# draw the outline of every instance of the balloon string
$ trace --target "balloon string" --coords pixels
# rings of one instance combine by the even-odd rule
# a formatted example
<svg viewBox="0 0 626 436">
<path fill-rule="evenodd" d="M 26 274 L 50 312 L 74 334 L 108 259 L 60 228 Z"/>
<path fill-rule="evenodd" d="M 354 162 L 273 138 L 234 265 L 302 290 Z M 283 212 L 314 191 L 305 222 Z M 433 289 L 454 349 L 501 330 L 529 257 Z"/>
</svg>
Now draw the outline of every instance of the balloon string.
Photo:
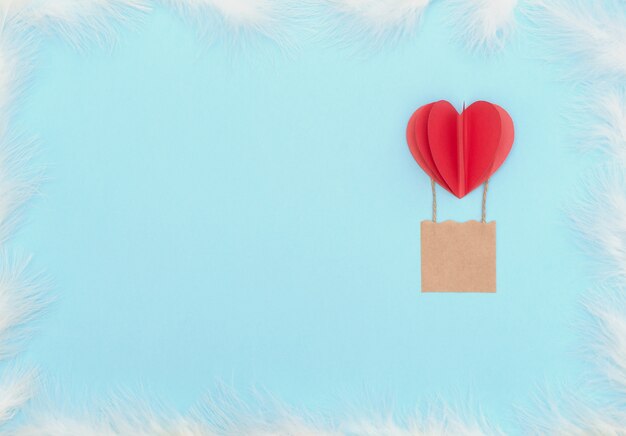
<svg viewBox="0 0 626 436">
<path fill-rule="evenodd" d="M 436 184 L 434 180 L 435 179 L 431 179 L 432 201 L 432 221 L 436 223 L 437 221 L 437 209 L 436 188 Z M 488 189 L 489 181 L 488 179 L 484 184 L 482 200 L 482 215 L 481 222 L 486 224 L 486 205 Z"/>
<path fill-rule="evenodd" d="M 432 221 L 436 223 L 437 221 L 437 208 L 436 189 L 436 185 L 434 179 L 431 179 L 432 197 Z"/>
<path fill-rule="evenodd" d="M 482 201 L 482 223 L 486 223 L 486 204 L 488 188 L 489 179 L 486 179 L 488 180 L 484 183 L 484 187 Z"/>
</svg>

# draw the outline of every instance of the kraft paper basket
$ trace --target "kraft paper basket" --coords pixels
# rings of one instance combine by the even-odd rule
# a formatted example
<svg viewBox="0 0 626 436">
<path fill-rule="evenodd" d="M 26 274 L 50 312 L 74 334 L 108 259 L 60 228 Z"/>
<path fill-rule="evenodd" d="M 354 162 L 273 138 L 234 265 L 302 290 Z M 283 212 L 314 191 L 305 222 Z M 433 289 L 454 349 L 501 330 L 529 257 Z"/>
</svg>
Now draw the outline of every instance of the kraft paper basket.
<svg viewBox="0 0 626 436">
<path fill-rule="evenodd" d="M 433 200 L 433 219 L 421 222 L 421 278 L 422 292 L 471 292 L 496 293 L 496 221 L 486 223 L 486 200 L 488 181 L 484 185 L 482 208 L 482 221 L 457 222 L 453 221 L 437 222 L 437 210 L 435 186 L 434 180 L 432 184 Z"/>
</svg>

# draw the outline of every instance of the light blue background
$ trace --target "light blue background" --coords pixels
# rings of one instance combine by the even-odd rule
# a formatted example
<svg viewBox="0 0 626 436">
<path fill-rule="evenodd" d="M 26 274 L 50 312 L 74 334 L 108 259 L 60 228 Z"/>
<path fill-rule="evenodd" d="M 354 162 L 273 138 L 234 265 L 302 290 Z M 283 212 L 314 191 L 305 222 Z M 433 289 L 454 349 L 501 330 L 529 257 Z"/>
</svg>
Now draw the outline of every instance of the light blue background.
<svg viewBox="0 0 626 436">
<path fill-rule="evenodd" d="M 206 50 L 191 28 L 167 11 L 158 10 L 135 32 L 124 32 L 114 51 L 96 48 L 80 55 L 58 40 L 44 43 L 34 81 L 19 112 L 19 125 L 42 139 L 39 161 L 48 165 L 47 180 L 14 244 L 35 254 L 34 268 L 45 269 L 54 281 L 57 300 L 40 323 L 27 355 L 72 398 L 87 392 L 100 397 L 120 387 L 148 391 L 183 411 L 222 380 L 246 396 L 250 387 L 262 387 L 288 403 L 318 411 L 341 411 L 347 406 L 384 405 L 394 409 L 410 409 L 419 401 L 438 395 L 448 400 L 469 395 L 508 427 L 515 405 L 526 405 L 539 385 L 576 380 L 581 367 L 576 353 L 577 339 L 571 325 L 578 313 L 578 296 L 589 284 L 588 272 L 563 211 L 587 163 L 571 149 L 568 127 L 561 116 L 573 94 L 554 68 L 533 58 L 542 52 L 520 33 L 502 54 L 491 58 L 471 54 L 453 42 L 440 5 L 432 6 L 416 36 L 395 47 L 364 57 L 322 42 L 305 42 L 293 57 L 250 51 L 234 57 L 221 45 Z M 504 106 L 516 121 L 517 137 L 511 156 L 489 185 L 488 218 L 498 222 L 498 293 L 494 295 L 437 295 L 420 293 L 419 222 L 430 217 L 430 182 L 411 157 L 404 139 L 406 121 L 417 106 L 443 98 L 456 104 L 486 99 Z M 481 191 L 460 201 L 439 190 L 440 219 L 478 219 Z"/>
</svg>

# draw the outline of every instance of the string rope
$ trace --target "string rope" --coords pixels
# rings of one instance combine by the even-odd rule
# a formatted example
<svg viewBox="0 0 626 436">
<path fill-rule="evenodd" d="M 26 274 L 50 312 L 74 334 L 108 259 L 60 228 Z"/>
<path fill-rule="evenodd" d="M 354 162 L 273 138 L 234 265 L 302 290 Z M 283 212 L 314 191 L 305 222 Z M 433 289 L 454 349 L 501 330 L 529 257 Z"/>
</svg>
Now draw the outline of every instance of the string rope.
<svg viewBox="0 0 626 436">
<path fill-rule="evenodd" d="M 436 185 L 434 179 L 431 179 L 432 197 L 432 221 L 436 223 L 437 221 L 437 210 L 436 189 Z"/>
<path fill-rule="evenodd" d="M 437 209 L 436 188 L 436 184 L 434 179 L 431 179 L 432 201 L 432 221 L 436 223 L 437 221 Z M 482 215 L 481 222 L 486 224 L 486 205 L 488 189 L 489 179 L 484 184 L 482 200 Z"/>
<path fill-rule="evenodd" d="M 488 188 L 489 181 L 488 178 L 484 185 L 482 201 L 482 223 L 486 223 L 486 204 Z"/>
</svg>

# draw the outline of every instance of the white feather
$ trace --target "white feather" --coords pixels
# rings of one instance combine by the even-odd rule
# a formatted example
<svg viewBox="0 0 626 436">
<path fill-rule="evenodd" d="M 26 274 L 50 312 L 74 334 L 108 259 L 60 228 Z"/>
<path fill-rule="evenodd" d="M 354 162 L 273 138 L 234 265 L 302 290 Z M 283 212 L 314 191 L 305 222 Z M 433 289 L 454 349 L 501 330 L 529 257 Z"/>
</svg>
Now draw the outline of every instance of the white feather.
<svg viewBox="0 0 626 436">
<path fill-rule="evenodd" d="M 388 42 L 394 42 L 403 37 L 411 35 L 415 32 L 424 11 L 429 4 L 431 0 L 322 0 L 322 5 L 326 6 L 324 13 L 336 15 L 338 19 L 333 27 L 334 36 L 350 41 L 359 39 L 372 42 L 376 47 Z"/>
<path fill-rule="evenodd" d="M 11 22 L 16 20 L 20 20 L 22 15 L 25 11 L 29 11 L 33 5 L 34 0 L 3 0 L 0 4 L 0 16 L 3 29 Z"/>
<path fill-rule="evenodd" d="M 14 105 L 24 88 L 31 71 L 31 66 L 34 49 L 34 44 L 26 27 L 21 22 L 15 21 L 15 14 L 8 20 L 0 27 L 0 136 L 6 135 L 10 118 L 14 110 Z"/>
<path fill-rule="evenodd" d="M 584 435 L 626 435 L 626 409 L 623 399 L 626 392 L 626 289 L 604 286 L 588 294 L 582 301 L 590 317 L 578 326 L 584 340 L 586 355 L 594 370 L 586 374 L 586 383 L 584 389 L 578 388 L 564 389 L 556 395 L 543 390 L 537 399 L 535 410 L 531 412 L 526 411 L 519 419 L 527 434 Z"/>
<path fill-rule="evenodd" d="M 610 404 L 589 404 L 585 400 L 588 395 L 575 390 L 564 390 L 556 396 L 544 391 L 537 401 L 533 411 L 520 411 L 518 418 L 521 430 L 520 434 L 540 435 L 575 436 L 623 436 L 626 432 L 626 416 L 623 410 Z"/>
<path fill-rule="evenodd" d="M 449 22 L 454 26 L 454 32 L 458 40 L 471 50 L 490 51 L 501 49 L 510 36 L 514 27 L 515 21 L 514 12 L 519 0 L 451 0 L 447 2 Z"/>
<path fill-rule="evenodd" d="M 293 44 L 289 32 L 290 23 L 297 18 L 298 0 L 159 0 L 164 4 L 171 7 L 196 27 L 203 38 L 208 39 L 211 43 L 221 40 L 238 45 L 254 42 L 254 38 L 258 37 L 272 41 L 282 48 L 289 49 Z"/>
<path fill-rule="evenodd" d="M 18 412 L 33 395 L 36 376 L 36 372 L 32 370 L 28 370 L 21 368 L 13 367 L 4 371 L 0 384 L 0 427 L 7 422 L 12 419 L 14 415 Z"/>
<path fill-rule="evenodd" d="M 18 212 L 23 204 L 35 191 L 39 176 L 37 171 L 29 170 L 29 162 L 33 148 L 31 142 L 10 133 L 10 122 L 16 102 L 26 84 L 30 71 L 30 61 L 33 51 L 33 43 L 25 18 L 28 1 L 6 0 L 0 3 L 0 194 L 0 246 L 4 245 L 14 229 L 19 217 Z M 17 259 L 8 255 L 5 250 L 0 250 L 0 360 L 14 356 L 27 332 L 26 325 L 41 308 L 43 303 L 37 278 L 29 278 L 26 273 L 27 259 Z M 4 368 L 0 382 L 0 427 L 8 422 L 31 397 L 35 372 L 13 364 Z"/>
<path fill-rule="evenodd" d="M 32 142 L 10 132 L 9 125 L 16 104 L 20 95 L 25 87 L 31 71 L 31 60 L 34 50 L 34 45 L 26 25 L 17 17 L 21 15 L 16 3 L 3 4 L 5 17 L 4 25 L 0 27 L 0 245 L 6 242 L 18 219 L 17 211 L 32 194 L 36 190 L 37 178 L 37 173 L 29 170 L 28 163 L 34 148 Z M 15 10 L 12 6 L 9 12 L 9 5 L 15 4 Z"/>
<path fill-rule="evenodd" d="M 147 0 L 31 0 L 22 14 L 31 25 L 47 33 L 55 33 L 60 35 L 76 47 L 82 47 L 89 41 L 96 41 L 100 43 L 109 43 L 114 37 L 117 24 L 129 24 L 138 14 L 149 11 Z M 20 0 L 24 2 L 29 0 Z"/>
<path fill-rule="evenodd" d="M 536 36 L 542 46 L 551 48 L 552 58 L 570 65 L 574 74 L 583 79 L 598 80 L 612 79 L 623 82 L 626 77 L 626 3 L 619 0 L 598 0 L 594 1 L 574 0 L 529 0 L 525 11 L 535 27 Z"/>
<path fill-rule="evenodd" d="M 585 306 L 593 321 L 585 330 L 589 358 L 596 366 L 602 380 L 608 382 L 604 385 L 605 393 L 612 391 L 621 399 L 626 395 L 626 288 L 611 289 L 604 287 L 587 296 L 584 301 Z M 626 409 L 623 416 L 626 417 Z"/>
<path fill-rule="evenodd" d="M 11 433 L 15 436 L 125 436 L 129 435 L 136 436 L 218 436 L 218 434 L 207 431 L 200 425 L 191 420 L 180 418 L 169 421 L 161 417 L 153 416 L 143 416 L 139 415 L 130 417 L 103 412 L 96 415 L 76 417 L 62 416 L 51 414 L 43 414 L 35 416 L 29 416 L 28 423 Z"/>
<path fill-rule="evenodd" d="M 622 169 L 612 165 L 601 168 L 585 177 L 584 187 L 573 207 L 569 208 L 569 215 L 577 231 L 582 235 L 584 242 L 583 248 L 587 250 L 590 258 L 596 263 L 602 278 L 617 280 L 621 283 L 626 283 L 626 175 Z"/>
<path fill-rule="evenodd" d="M 343 425 L 343 435 L 378 436 L 433 436 L 438 435 L 442 436 L 463 435 L 469 436 L 498 435 L 504 434 L 499 428 L 487 422 L 483 416 L 477 412 L 473 417 L 471 413 L 460 413 L 445 406 L 437 406 L 437 408 L 425 414 L 415 414 L 405 419 L 398 420 L 391 415 L 381 420 L 371 416 L 354 419 Z"/>
<path fill-rule="evenodd" d="M 0 246 L 10 239 L 13 231 L 21 221 L 23 206 L 37 191 L 41 177 L 41 170 L 37 168 L 32 168 L 30 164 L 35 148 L 33 140 L 10 134 L 0 138 Z"/>
<path fill-rule="evenodd" d="M 578 107 L 577 111 L 570 121 L 572 126 L 580 126 L 576 132 L 579 137 L 578 142 L 584 150 L 602 150 L 614 162 L 626 167 L 626 87 L 605 87 L 597 86 L 585 92 L 585 97 Z"/>
<path fill-rule="evenodd" d="M 5 252 L 0 252 L 0 360 L 14 355 L 27 332 L 26 325 L 45 306 L 45 301 L 42 296 L 43 282 L 39 275 L 30 276 L 27 270 L 29 258 L 18 258 L 9 255 Z"/>
<path fill-rule="evenodd" d="M 18 220 L 20 207 L 29 199 L 36 189 L 40 172 L 29 168 L 29 162 L 34 150 L 33 141 L 12 133 L 9 126 L 15 106 L 27 82 L 31 69 L 31 59 L 33 51 L 33 42 L 23 22 L 15 21 L 15 14 L 12 20 L 5 22 L 5 26 L 0 27 L 0 247 L 8 239 Z"/>
<path fill-rule="evenodd" d="M 386 418 L 366 417 L 346 417 L 336 420 L 328 418 L 314 418 L 305 412 L 299 412 L 281 407 L 273 399 L 255 408 L 238 400 L 211 401 L 184 416 L 161 411 L 157 413 L 134 401 L 127 403 L 119 403 L 94 409 L 89 413 L 72 416 L 57 412 L 29 411 L 28 423 L 14 432 L 14 436 L 164 436 L 174 435 L 197 436 L 285 436 L 289 435 L 308 436 L 453 436 L 459 435 L 470 436 L 495 435 L 502 434 L 500 430 L 490 425 L 482 418 L 469 418 L 444 406 L 424 415 L 416 414 L 405 419 L 399 419 L 389 414 Z"/>
</svg>

